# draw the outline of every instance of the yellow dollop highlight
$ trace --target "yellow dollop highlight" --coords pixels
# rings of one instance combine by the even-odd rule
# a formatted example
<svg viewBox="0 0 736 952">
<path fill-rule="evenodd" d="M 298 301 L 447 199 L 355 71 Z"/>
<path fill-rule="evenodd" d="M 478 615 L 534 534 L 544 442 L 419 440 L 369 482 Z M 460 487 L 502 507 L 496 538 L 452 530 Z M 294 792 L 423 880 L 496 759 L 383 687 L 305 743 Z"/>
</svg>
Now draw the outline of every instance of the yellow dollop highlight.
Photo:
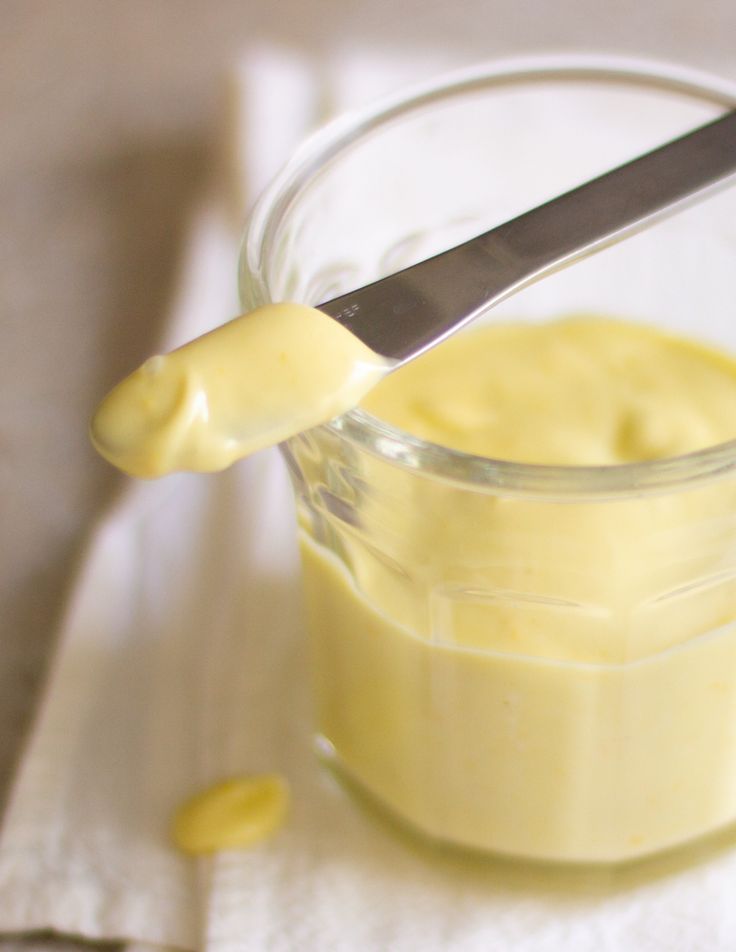
<svg viewBox="0 0 736 952">
<path fill-rule="evenodd" d="M 469 488 L 346 447 L 317 431 L 290 449 L 309 486 L 330 485 L 330 497 L 316 491 L 298 501 L 307 611 L 314 663 L 317 724 L 345 771 L 398 816 L 433 839 L 545 861 L 617 862 L 669 847 L 736 821 L 736 489 L 733 478 L 651 494 L 559 499 Z M 685 452 L 736 436 L 736 361 L 705 347 L 626 322 L 578 318 L 541 325 L 489 326 L 449 341 L 380 383 L 362 405 L 412 433 L 461 450 L 542 463 L 621 463 Z"/>
<path fill-rule="evenodd" d="M 582 316 L 540 324 L 503 324 L 486 326 L 455 337 L 387 377 L 361 403 L 369 412 L 423 439 L 473 454 L 528 463 L 580 466 L 625 464 L 680 455 L 736 437 L 736 362 L 703 345 L 662 333 L 654 328 L 623 321 Z"/>
<path fill-rule="evenodd" d="M 283 303 L 266 306 L 240 317 L 166 355 L 152 357 L 108 394 L 92 418 L 91 435 L 95 447 L 108 461 L 133 476 L 152 479 L 175 471 L 217 472 L 249 454 L 337 416 L 354 407 L 366 393 L 389 370 L 389 364 L 328 315 L 304 305 Z"/>
<path fill-rule="evenodd" d="M 232 779 L 219 783 L 183 804 L 175 815 L 172 828 L 172 837 L 177 847 L 185 852 L 196 855 L 229 849 L 240 849 L 252 846 L 273 835 L 284 822 L 289 807 L 289 791 L 285 780 L 277 775 L 261 775 Z"/>
</svg>

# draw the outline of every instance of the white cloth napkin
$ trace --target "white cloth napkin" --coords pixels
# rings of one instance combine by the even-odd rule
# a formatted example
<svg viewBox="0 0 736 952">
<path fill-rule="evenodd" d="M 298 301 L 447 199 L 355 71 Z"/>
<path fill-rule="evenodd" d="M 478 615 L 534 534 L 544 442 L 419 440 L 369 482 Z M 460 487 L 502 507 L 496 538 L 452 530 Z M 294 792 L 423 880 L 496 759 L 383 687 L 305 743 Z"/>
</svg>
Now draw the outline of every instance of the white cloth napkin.
<svg viewBox="0 0 736 952">
<path fill-rule="evenodd" d="M 561 872 L 441 855 L 412 843 L 355 803 L 319 768 L 310 750 L 310 717 L 290 491 L 277 451 L 267 451 L 216 477 L 181 476 L 150 484 L 130 484 L 93 535 L 63 627 L 49 684 L 16 784 L 0 842 L 0 930 L 52 929 L 76 935 L 215 952 L 441 952 L 546 952 L 605 952 L 731 952 L 736 946 L 736 851 L 725 841 L 702 851 L 682 869 L 664 859 L 624 874 Z M 314 67 L 294 57 L 262 50 L 245 64 L 238 76 L 234 127 L 240 195 L 259 187 L 325 105 L 338 108 L 426 71 L 426 63 L 395 64 L 366 56 Z M 172 810 L 188 794 L 232 773 L 281 770 L 293 786 L 294 808 L 287 826 L 275 839 L 254 849 L 193 861 L 170 847 L 166 830 Z M 236 311 L 233 282 L 236 242 L 225 212 L 211 203 L 194 220 L 169 340 L 175 345 Z"/>
</svg>

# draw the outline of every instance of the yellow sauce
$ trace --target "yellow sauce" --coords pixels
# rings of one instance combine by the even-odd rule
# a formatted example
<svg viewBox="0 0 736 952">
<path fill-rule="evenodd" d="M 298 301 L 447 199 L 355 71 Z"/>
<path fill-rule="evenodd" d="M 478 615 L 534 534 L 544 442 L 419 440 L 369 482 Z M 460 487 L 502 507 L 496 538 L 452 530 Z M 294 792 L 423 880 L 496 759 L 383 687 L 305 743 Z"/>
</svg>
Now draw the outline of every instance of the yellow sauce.
<svg viewBox="0 0 736 952">
<path fill-rule="evenodd" d="M 486 326 L 455 337 L 385 378 L 362 402 L 362 406 L 375 415 L 423 439 L 473 454 L 528 463 L 567 465 L 610 465 L 678 456 L 736 436 L 736 363 L 714 350 L 635 323 L 582 316 L 538 325 L 524 323 Z"/>
<path fill-rule="evenodd" d="M 733 546 L 736 492 L 729 482 L 610 500 L 556 500 L 470 491 L 366 454 L 350 461 L 356 479 L 332 467 L 330 495 L 346 492 L 347 504 L 326 513 L 328 546 L 316 542 L 311 522 L 321 500 L 301 509 L 304 574 L 315 661 L 318 725 L 346 770 L 401 817 L 431 836 L 469 846 L 543 859 L 589 861 L 622 860 L 687 840 L 736 819 L 736 557 Z M 423 438 L 474 454 L 542 464 L 605 465 L 663 458 L 695 450 L 736 436 L 736 363 L 705 347 L 625 322 L 579 318 L 547 324 L 487 327 L 453 339 L 382 381 L 363 401 L 366 409 Z M 238 319 L 166 357 L 155 357 L 108 395 L 93 420 L 93 440 L 105 457 L 132 474 L 149 477 L 180 469 L 209 471 L 341 413 L 358 402 L 391 368 L 329 317 L 299 305 L 278 305 Z M 274 829 L 284 812 L 284 794 L 279 785 L 253 788 L 250 781 L 216 789 L 180 813 L 174 832 L 179 846 L 194 852 L 250 843 Z M 303 470 L 319 470 L 314 453 Z"/>
<path fill-rule="evenodd" d="M 473 492 L 364 455 L 355 470 L 371 490 L 354 504 L 357 515 L 343 523 L 330 512 L 317 536 L 329 539 L 329 550 L 315 541 L 312 511 L 303 508 L 301 542 L 316 681 L 318 726 L 346 771 L 398 815 L 428 835 L 457 844 L 544 860 L 619 861 L 673 845 L 736 820 L 736 563 L 733 547 L 736 493 L 731 482 L 617 500 L 559 501 Z M 541 463 L 616 463 L 686 452 L 736 436 L 736 363 L 709 349 L 628 323 L 581 318 L 548 324 L 489 327 L 455 338 L 383 381 L 362 405 L 421 437 L 468 451 Z"/>
<path fill-rule="evenodd" d="M 356 405 L 364 394 L 390 369 L 387 363 L 333 319 L 315 309 L 299 304 L 274 304 L 241 316 L 169 354 L 154 356 L 114 388 L 102 402 L 92 420 L 91 435 L 95 447 L 108 461 L 133 476 L 152 479 L 175 471 L 219 471 L 248 454 L 337 416 Z"/>
<path fill-rule="evenodd" d="M 194 855 L 205 854 L 221 850 L 250 847 L 274 834 L 283 823 L 288 809 L 289 791 L 285 781 L 277 775 L 259 775 L 228 780 L 212 787 L 183 804 L 176 813 L 172 827 L 172 837 L 177 847 L 183 851 Z"/>
</svg>

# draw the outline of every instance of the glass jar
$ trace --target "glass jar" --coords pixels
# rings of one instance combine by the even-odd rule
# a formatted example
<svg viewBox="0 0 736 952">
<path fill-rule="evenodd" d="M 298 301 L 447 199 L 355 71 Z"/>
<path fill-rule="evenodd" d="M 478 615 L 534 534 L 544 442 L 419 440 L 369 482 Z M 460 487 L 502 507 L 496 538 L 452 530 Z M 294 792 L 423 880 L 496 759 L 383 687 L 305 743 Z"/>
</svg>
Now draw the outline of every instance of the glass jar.
<svg viewBox="0 0 736 952">
<path fill-rule="evenodd" d="M 337 768 L 410 827 L 442 842 L 535 860 L 618 863 L 683 843 L 736 821 L 736 441 L 666 461 L 596 468 L 525 465 L 477 457 L 424 442 L 358 410 L 290 440 L 283 448 L 296 492 L 319 741 Z M 241 293 L 246 309 L 281 299 L 317 304 L 468 238 L 704 122 L 736 103 L 734 86 L 693 72 L 626 60 L 550 57 L 482 66 L 421 87 L 332 123 L 306 143 L 256 206 L 246 234 L 241 264 Z M 665 327 L 736 352 L 731 280 L 736 238 L 736 189 L 730 189 L 520 293 L 486 314 L 486 321 L 540 320 L 580 311 L 619 316 Z"/>
</svg>

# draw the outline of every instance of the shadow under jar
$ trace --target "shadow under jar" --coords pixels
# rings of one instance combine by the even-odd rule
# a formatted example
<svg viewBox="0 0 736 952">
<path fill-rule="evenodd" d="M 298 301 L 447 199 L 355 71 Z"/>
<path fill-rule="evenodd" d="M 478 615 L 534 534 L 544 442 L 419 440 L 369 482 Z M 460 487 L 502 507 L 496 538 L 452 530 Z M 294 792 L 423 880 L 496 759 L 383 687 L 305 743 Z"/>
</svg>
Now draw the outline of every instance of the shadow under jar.
<svg viewBox="0 0 736 952">
<path fill-rule="evenodd" d="M 476 457 L 424 442 L 358 410 L 292 439 L 283 448 L 296 492 L 319 741 L 338 768 L 407 825 L 436 841 L 532 859 L 612 864 L 681 844 L 736 821 L 736 442 L 673 459 L 605 468 L 537 466 Z M 246 234 L 241 266 L 241 292 L 245 308 L 283 299 L 318 303 L 451 246 L 718 115 L 736 102 L 733 85 L 657 64 L 595 58 L 548 58 L 492 64 L 449 77 L 335 122 L 306 143 L 256 206 Z M 626 317 L 736 351 L 731 281 L 736 239 L 736 189 L 731 189 L 526 290 L 488 313 L 485 321 L 543 320 L 580 312 Z"/>
</svg>

